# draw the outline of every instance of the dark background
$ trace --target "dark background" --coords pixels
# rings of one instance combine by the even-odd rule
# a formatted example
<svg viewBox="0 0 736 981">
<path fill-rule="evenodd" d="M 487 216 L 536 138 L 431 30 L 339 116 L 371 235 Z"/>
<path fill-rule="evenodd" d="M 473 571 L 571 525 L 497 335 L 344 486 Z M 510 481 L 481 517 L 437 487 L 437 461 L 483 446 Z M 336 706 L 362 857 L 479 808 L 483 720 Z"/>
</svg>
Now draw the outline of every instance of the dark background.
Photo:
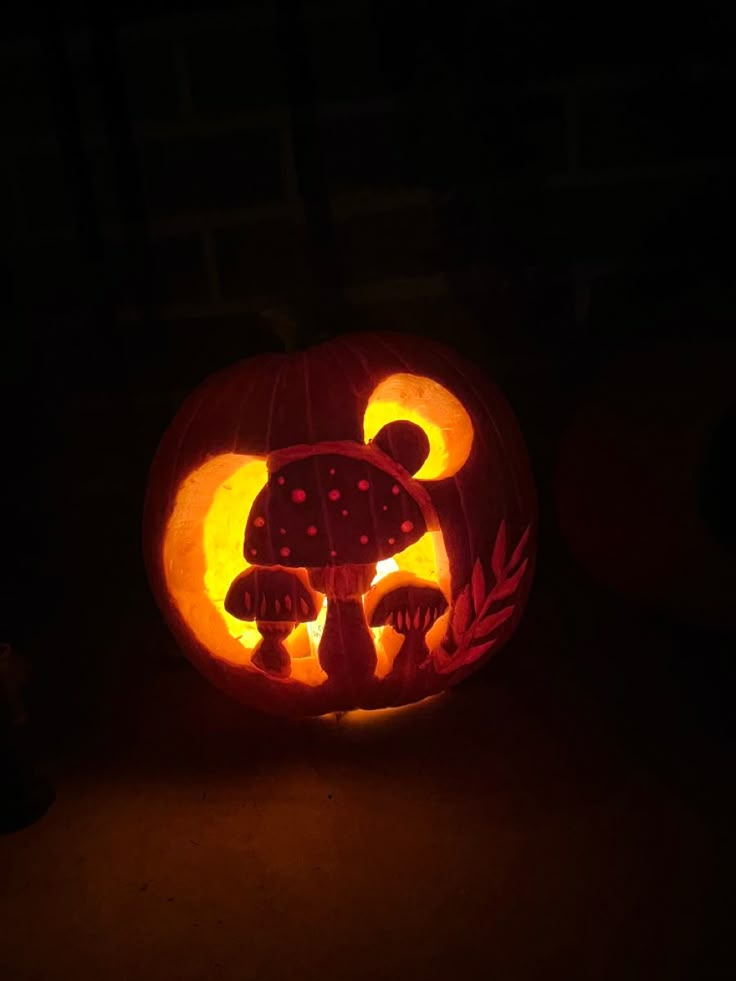
<svg viewBox="0 0 736 981">
<path fill-rule="evenodd" d="M 501 951 L 484 963 L 504 978 L 731 977 L 726 938 L 732 902 L 729 858 L 734 633 L 722 625 L 664 613 L 599 586 L 575 564 L 557 528 L 554 467 L 565 428 L 590 383 L 612 360 L 675 341 L 695 350 L 732 341 L 734 324 L 733 13 L 728 5 L 573 5 L 497 2 L 430 6 L 411 2 L 149 4 L 11 4 L 0 25 L 4 151 L 0 162 L 4 563 L 1 580 L 0 633 L 30 659 L 34 673 L 27 693 L 40 743 L 63 792 L 80 768 L 92 781 L 116 759 L 125 772 L 165 780 L 174 769 L 199 782 L 210 770 L 248 771 L 230 740 L 268 742 L 261 768 L 315 767 L 334 796 L 352 787 L 355 823 L 374 805 L 350 762 L 378 760 L 403 782 L 420 769 L 417 812 L 406 804 L 402 819 L 452 827 L 457 815 L 436 809 L 433 787 L 462 798 L 461 818 L 473 827 L 496 794 L 507 795 L 509 827 L 537 842 L 566 813 L 565 837 L 509 873 L 510 908 L 490 897 L 482 843 L 437 847 L 431 841 L 417 866 L 451 880 L 455 898 L 432 942 L 425 973 L 483 959 L 478 932 Z M 529 444 L 542 510 L 540 572 L 527 620 L 514 643 L 461 691 L 445 716 L 352 744 L 317 731 L 248 720 L 185 672 L 148 596 L 138 542 L 146 472 L 159 436 L 186 392 L 208 373 L 249 354 L 306 345 L 347 330 L 401 329 L 445 341 L 487 367 L 511 399 Z M 67 849 L 60 831 L 52 850 L 18 844 L 6 899 L 19 920 L 42 893 L 53 917 L 69 898 L 53 865 Z M 722 431 L 706 504 L 722 544 L 733 551 L 732 418 Z M 591 837 L 585 874 L 573 856 L 591 798 L 605 811 L 619 780 L 648 789 L 607 814 L 611 839 Z M 136 970 L 151 938 L 126 940 L 99 922 L 95 971 Z M 44 965 L 29 934 L 21 933 L 7 977 L 61 978 L 64 967 Z M 360 976 L 361 945 L 346 922 L 322 946 L 337 944 L 342 976 Z M 347 857 L 332 869 L 331 887 L 364 913 Z M 395 968 L 368 960 L 375 976 L 396 977 L 412 964 L 409 940 L 391 947 Z M 193 978 L 168 948 L 148 974 Z M 521 719 L 543 720 L 514 747 L 504 741 Z M 390 912 L 399 926 L 420 899 L 405 896 Z M 262 962 L 259 976 L 284 976 L 286 961 Z M 234 947 L 222 975 L 241 977 Z M 294 897 L 283 900 L 281 925 L 296 914 Z M 590 902 L 604 893 L 623 916 Z M 458 898 L 470 891 L 474 905 L 469 921 Z M 381 785 L 377 799 L 394 800 L 395 790 Z M 297 811 L 314 788 L 298 787 Z"/>
</svg>

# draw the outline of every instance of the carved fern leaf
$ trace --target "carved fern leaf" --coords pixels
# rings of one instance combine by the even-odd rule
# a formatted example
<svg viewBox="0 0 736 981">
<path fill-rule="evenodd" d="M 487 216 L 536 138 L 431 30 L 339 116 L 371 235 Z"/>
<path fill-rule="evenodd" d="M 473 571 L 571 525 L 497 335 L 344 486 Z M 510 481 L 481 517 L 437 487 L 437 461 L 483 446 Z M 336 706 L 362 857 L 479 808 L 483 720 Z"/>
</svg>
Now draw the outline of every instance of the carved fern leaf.
<svg viewBox="0 0 736 981">
<path fill-rule="evenodd" d="M 458 647 L 452 654 L 441 644 L 433 650 L 422 666 L 432 664 L 437 673 L 446 674 L 457 671 L 478 660 L 497 643 L 498 637 L 492 635 L 513 616 L 516 606 L 512 601 L 490 613 L 491 607 L 501 602 L 511 600 L 519 588 L 528 568 L 529 559 L 523 557 L 530 535 L 530 527 L 526 529 L 509 557 L 507 553 L 507 536 L 505 520 L 501 519 L 490 562 L 494 585 L 489 591 L 481 561 L 476 559 L 469 582 L 456 598 L 451 621 L 451 634 Z"/>
</svg>

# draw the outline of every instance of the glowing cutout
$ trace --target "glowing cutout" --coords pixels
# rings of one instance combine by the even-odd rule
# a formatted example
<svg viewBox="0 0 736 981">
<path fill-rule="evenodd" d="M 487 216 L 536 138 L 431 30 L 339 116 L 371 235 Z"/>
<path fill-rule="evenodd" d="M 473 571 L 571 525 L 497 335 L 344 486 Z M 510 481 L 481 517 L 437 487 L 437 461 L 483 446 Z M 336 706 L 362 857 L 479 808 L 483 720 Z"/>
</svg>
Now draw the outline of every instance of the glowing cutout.
<svg viewBox="0 0 736 981">
<path fill-rule="evenodd" d="M 252 652 L 262 638 L 255 624 L 232 617 L 224 608 L 224 600 L 231 582 L 250 565 L 242 556 L 244 520 L 267 478 L 266 464 L 262 458 L 237 454 L 223 454 L 208 461 L 188 476 L 179 487 L 164 538 L 163 552 L 164 570 L 168 590 L 180 614 L 203 647 L 232 664 L 249 665 Z M 450 594 L 449 564 L 441 532 L 429 532 L 401 553 L 378 563 L 374 584 L 390 573 L 400 571 L 437 583 L 449 600 Z M 291 679 L 313 686 L 326 681 L 326 675 L 319 664 L 317 654 L 326 615 L 326 599 L 316 620 L 299 626 L 283 642 L 293 661 Z M 376 675 L 380 678 L 388 674 L 403 639 L 391 626 L 371 628 L 378 660 Z M 438 644 L 446 630 L 448 615 L 444 613 L 427 633 L 427 643 Z M 297 569 L 293 572 L 308 582 L 306 570 Z"/>
<path fill-rule="evenodd" d="M 430 453 L 414 477 L 424 480 L 444 479 L 457 473 L 468 459 L 473 443 L 473 425 L 467 412 L 459 400 L 440 384 L 429 378 L 407 373 L 397 373 L 386 378 L 373 392 L 366 408 L 363 424 L 366 443 L 373 439 L 385 424 L 399 420 L 406 420 L 421 426 L 429 441 Z"/>
<path fill-rule="evenodd" d="M 437 531 L 427 533 L 410 547 L 377 565 L 377 573 L 371 585 L 376 585 L 390 573 L 398 571 L 406 573 L 407 582 L 415 577 L 436 583 L 449 601 L 451 593 L 449 570 L 449 563 L 441 533 Z M 382 678 L 388 674 L 395 658 L 402 645 L 403 637 L 390 626 L 371 628 L 374 640 L 378 662 L 375 676 Z M 438 644 L 446 632 L 449 612 L 439 617 L 427 633 L 427 642 L 430 646 Z"/>
<path fill-rule="evenodd" d="M 224 607 L 225 596 L 232 580 L 249 565 L 243 557 L 243 527 L 252 503 L 267 478 L 266 462 L 261 458 L 236 454 L 223 454 L 210 460 L 187 477 L 178 490 L 164 538 L 164 569 L 167 586 L 179 612 L 203 646 L 231 664 L 249 665 L 252 652 L 261 639 L 255 623 L 241 621 L 227 613 Z M 326 677 L 315 657 L 311 656 L 311 645 L 305 624 L 297 627 L 284 642 L 292 658 L 292 678 L 309 685 L 321 684 Z M 306 574 L 294 570 L 306 580 Z"/>
</svg>

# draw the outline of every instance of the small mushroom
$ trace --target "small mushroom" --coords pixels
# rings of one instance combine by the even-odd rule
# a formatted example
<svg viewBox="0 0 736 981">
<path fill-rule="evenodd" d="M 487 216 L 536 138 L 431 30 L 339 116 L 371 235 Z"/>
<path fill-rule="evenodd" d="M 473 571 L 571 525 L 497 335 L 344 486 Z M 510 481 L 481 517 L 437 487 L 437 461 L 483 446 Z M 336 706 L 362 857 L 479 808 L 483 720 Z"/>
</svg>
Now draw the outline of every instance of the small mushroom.
<svg viewBox="0 0 736 981">
<path fill-rule="evenodd" d="M 392 667 L 392 676 L 403 675 L 416 668 L 425 661 L 429 654 L 425 638 L 427 633 L 438 617 L 444 613 L 448 605 L 445 596 L 436 584 L 414 577 L 407 582 L 407 573 L 398 572 L 388 575 L 376 585 L 366 599 L 366 606 L 369 611 L 369 625 L 375 627 L 389 625 L 405 639 Z"/>
<path fill-rule="evenodd" d="M 297 575 L 287 570 L 256 567 L 251 567 L 237 577 L 230 586 L 224 604 L 228 613 L 243 621 L 255 621 L 262 638 L 252 657 L 252 663 L 266 674 L 283 679 L 291 675 L 291 659 L 283 643 L 297 624 L 314 620 L 319 612 L 313 595 Z"/>
</svg>

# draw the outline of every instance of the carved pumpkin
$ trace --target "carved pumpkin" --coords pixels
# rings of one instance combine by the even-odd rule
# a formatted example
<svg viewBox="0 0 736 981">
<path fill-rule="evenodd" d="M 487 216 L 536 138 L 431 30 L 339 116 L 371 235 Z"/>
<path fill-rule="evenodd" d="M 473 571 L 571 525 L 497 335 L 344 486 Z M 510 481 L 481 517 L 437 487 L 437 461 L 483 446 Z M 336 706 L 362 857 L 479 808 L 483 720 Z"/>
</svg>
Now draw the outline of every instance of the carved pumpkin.
<svg viewBox="0 0 736 981">
<path fill-rule="evenodd" d="M 473 367 L 442 347 L 418 337 L 378 333 L 339 338 L 301 353 L 265 355 L 241 362 L 209 379 L 187 399 L 162 441 L 153 464 L 147 494 L 144 539 L 150 581 L 162 611 L 188 657 L 214 683 L 256 709 L 300 715 L 399 705 L 434 695 L 465 677 L 505 642 L 517 624 L 530 587 L 534 553 L 535 498 L 525 448 L 504 396 Z"/>
</svg>

